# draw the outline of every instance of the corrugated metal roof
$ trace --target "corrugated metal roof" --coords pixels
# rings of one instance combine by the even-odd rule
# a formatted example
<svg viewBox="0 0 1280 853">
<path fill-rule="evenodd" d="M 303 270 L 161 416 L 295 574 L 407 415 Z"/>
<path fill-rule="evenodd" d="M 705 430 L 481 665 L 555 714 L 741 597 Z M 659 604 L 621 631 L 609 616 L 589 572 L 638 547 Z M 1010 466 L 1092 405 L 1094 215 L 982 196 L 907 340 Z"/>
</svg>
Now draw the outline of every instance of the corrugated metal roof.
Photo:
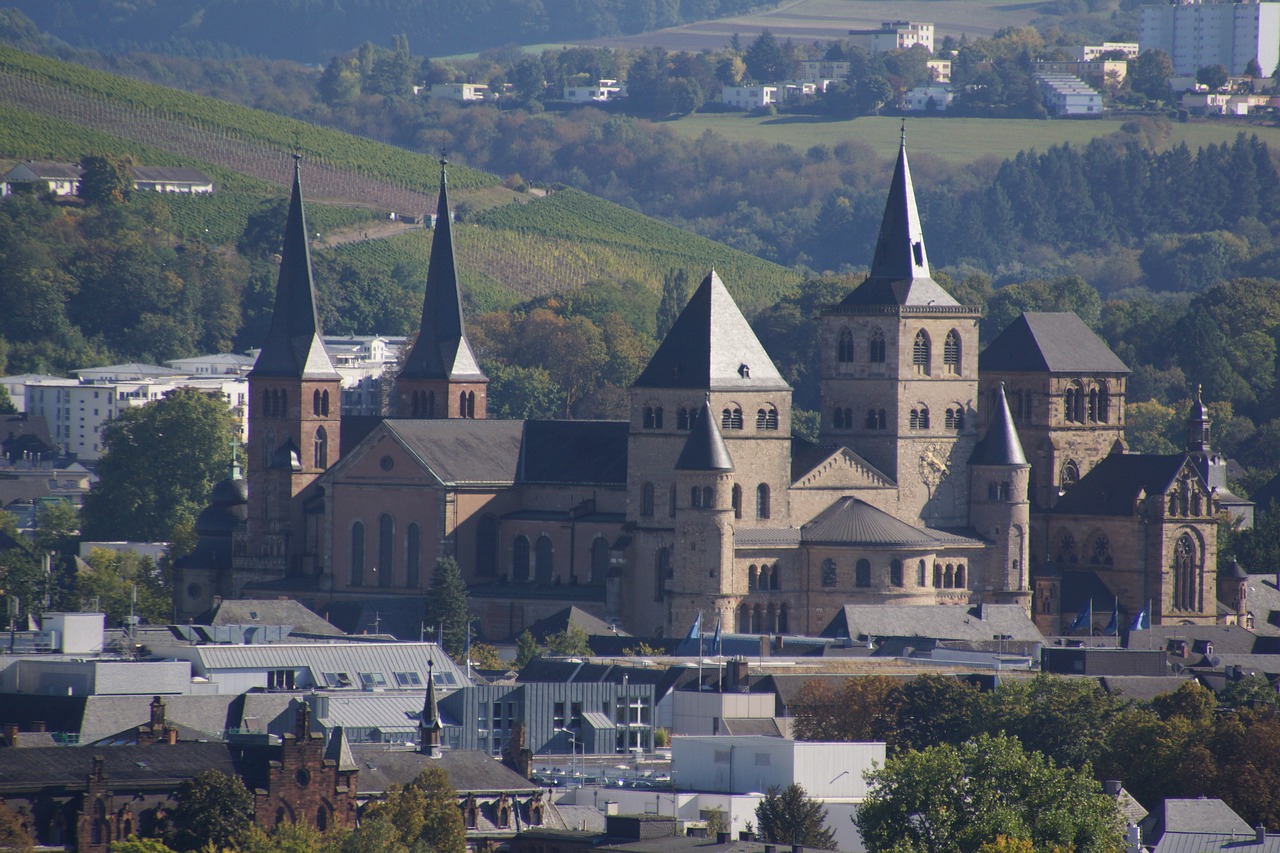
<svg viewBox="0 0 1280 853">
<path fill-rule="evenodd" d="M 385 731 L 416 731 L 424 702 L 422 692 L 375 695 L 368 694 L 346 695 L 329 694 L 317 705 L 326 710 L 323 716 L 316 715 L 316 720 L 328 728 L 341 727 L 346 730 L 366 728 L 375 728 Z"/>
<path fill-rule="evenodd" d="M 260 670 L 307 667 L 314 673 L 333 672 L 348 672 L 354 677 L 357 672 L 383 672 L 389 679 L 394 671 L 414 671 L 424 678 L 430 661 L 438 673 L 452 673 L 459 686 L 470 685 L 465 673 L 435 643 L 334 643 L 327 644 L 209 645 L 167 651 L 191 658 L 200 675 L 208 675 L 217 671 Z"/>
</svg>

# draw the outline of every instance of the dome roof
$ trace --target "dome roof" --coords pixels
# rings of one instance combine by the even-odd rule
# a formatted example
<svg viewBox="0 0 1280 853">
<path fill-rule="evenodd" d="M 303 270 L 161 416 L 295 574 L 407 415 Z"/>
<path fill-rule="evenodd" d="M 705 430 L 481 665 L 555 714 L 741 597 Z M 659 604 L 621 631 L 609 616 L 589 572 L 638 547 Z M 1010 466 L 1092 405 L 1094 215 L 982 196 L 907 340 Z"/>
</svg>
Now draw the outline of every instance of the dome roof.
<svg viewBox="0 0 1280 853">
<path fill-rule="evenodd" d="M 219 481 L 211 491 L 209 501 L 210 506 L 231 506 L 246 503 L 248 498 L 247 481 L 239 477 Z"/>
</svg>

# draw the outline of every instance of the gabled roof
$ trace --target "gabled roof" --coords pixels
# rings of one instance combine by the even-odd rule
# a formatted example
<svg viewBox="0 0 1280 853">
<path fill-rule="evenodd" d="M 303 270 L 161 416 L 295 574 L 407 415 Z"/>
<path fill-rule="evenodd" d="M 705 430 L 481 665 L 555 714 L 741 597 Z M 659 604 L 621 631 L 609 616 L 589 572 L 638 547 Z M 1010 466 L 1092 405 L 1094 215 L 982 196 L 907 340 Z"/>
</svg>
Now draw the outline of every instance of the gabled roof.
<svg viewBox="0 0 1280 853">
<path fill-rule="evenodd" d="M 197 169 L 180 167 L 159 167 L 137 166 L 132 168 L 132 175 L 135 181 L 150 182 L 208 184 L 212 183 L 211 179 L 204 173 Z"/>
<path fill-rule="evenodd" d="M 906 154 L 904 133 L 889 191 L 868 278 L 842 301 L 841 306 L 886 305 L 911 306 L 960 307 L 958 302 L 931 278 L 920 220 Z"/>
<path fill-rule="evenodd" d="M 214 769 L 235 776 L 247 768 L 236 759 L 236 750 L 223 743 L 180 743 L 174 745 L 118 746 L 107 748 L 57 746 L 26 749 L 0 749 L 0 794 L 37 791 L 44 788 L 83 791 L 96 758 L 101 758 L 106 779 L 118 790 L 148 790 L 170 792 L 184 781 L 205 770 Z"/>
<path fill-rule="evenodd" d="M 1130 370 L 1076 314 L 1069 312 L 1025 312 L 994 339 L 979 356 L 979 371 L 1128 374 Z"/>
<path fill-rule="evenodd" d="M 418 335 L 399 375 L 403 378 L 442 379 L 457 381 L 483 381 L 487 379 L 480 368 L 466 338 L 457 270 L 451 231 L 444 160 L 441 160 L 441 172 L 436 221 L 424 295 L 422 315 Z"/>
<path fill-rule="evenodd" d="M 926 529 L 915 527 L 857 498 L 845 495 L 801 528 L 801 539 L 804 544 L 825 544 L 929 548 L 938 546 L 945 541 L 942 537 Z"/>
<path fill-rule="evenodd" d="M 951 605 L 903 605 L 873 604 L 869 605 L 845 605 L 823 632 L 821 636 L 836 636 L 885 638 L 890 637 L 920 637 L 941 640 L 964 640 L 990 642 L 994 634 L 1009 634 L 1012 641 L 1043 642 L 1043 637 L 1020 605 L 984 605 L 968 608 Z"/>
<path fill-rule="evenodd" d="M 274 377 L 320 379 L 339 379 L 323 344 L 317 312 L 307 230 L 300 184 L 300 163 L 295 159 L 295 174 L 284 236 L 281 262 L 270 329 L 249 377 Z"/>
<path fill-rule="evenodd" d="M 1221 799 L 1201 797 L 1193 799 L 1167 799 L 1151 813 L 1145 837 L 1156 842 L 1166 833 L 1238 833 L 1252 837 L 1254 829 Z"/>
<path fill-rule="evenodd" d="M 1008 406 L 1003 381 L 997 385 L 996 399 L 993 408 L 993 416 L 986 433 L 976 446 L 969 460 L 971 465 L 1010 466 L 1024 466 L 1028 464 Z"/>
<path fill-rule="evenodd" d="M 1103 459 L 1063 495 L 1051 512 L 1058 514 L 1087 515 L 1115 515 L 1126 516 L 1134 514 L 1136 502 L 1140 495 L 1163 495 L 1184 467 L 1200 476 L 1186 454 L 1159 455 L 1149 454 L 1113 454 Z"/>
<path fill-rule="evenodd" d="M 347 635 L 294 599 L 286 598 L 270 599 L 226 599 L 210 610 L 192 620 L 197 624 L 204 624 L 212 626 L 233 625 L 279 625 L 292 627 L 295 633 L 342 637 Z"/>
<path fill-rule="evenodd" d="M 706 390 L 790 390 L 717 274 L 713 270 L 707 275 L 694 293 L 644 370 L 634 383 L 634 387 L 671 388 L 694 388 Z"/>
<path fill-rule="evenodd" d="M 12 169 L 3 176 L 5 180 L 14 181 L 28 180 L 27 173 L 34 175 L 36 179 L 61 180 L 77 180 L 83 175 L 83 168 L 78 164 L 65 163 L 48 161 L 25 161 L 15 165 Z"/>
<path fill-rule="evenodd" d="M 627 478 L 627 443 L 629 424 L 624 421 L 551 421 L 531 420 L 524 423 L 517 480 L 524 483 L 595 484 L 625 485 Z"/>
<path fill-rule="evenodd" d="M 717 425 L 708 395 L 676 462 L 675 469 L 689 471 L 734 471 L 734 464 Z"/>
<path fill-rule="evenodd" d="M 362 745 L 352 746 L 352 753 L 359 768 L 358 785 L 360 794 L 382 794 L 392 784 L 407 785 L 428 767 L 441 767 L 447 772 L 451 786 L 460 794 L 490 792 L 528 792 L 540 790 L 539 785 L 529 781 L 484 752 L 467 750 L 445 750 L 436 757 L 431 757 L 415 752 L 387 751 L 385 745 L 377 744 L 367 748 Z"/>
<path fill-rule="evenodd" d="M 568 629 L 580 630 L 589 636 L 593 635 L 630 637 L 630 634 L 575 606 L 569 606 L 533 623 L 526 628 L 533 637 L 543 639 L 550 635 L 563 632 Z"/>
</svg>

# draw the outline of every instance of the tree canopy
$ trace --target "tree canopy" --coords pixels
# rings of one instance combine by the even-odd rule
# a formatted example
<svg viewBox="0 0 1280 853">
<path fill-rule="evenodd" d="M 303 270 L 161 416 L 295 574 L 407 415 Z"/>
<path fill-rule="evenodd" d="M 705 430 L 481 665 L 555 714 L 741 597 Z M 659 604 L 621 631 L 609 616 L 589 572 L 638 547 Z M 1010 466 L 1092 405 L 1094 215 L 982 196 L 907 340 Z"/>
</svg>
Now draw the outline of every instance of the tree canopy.
<svg viewBox="0 0 1280 853">
<path fill-rule="evenodd" d="M 756 822 L 763 840 L 771 843 L 796 844 L 819 849 L 835 849 L 834 831 L 825 826 L 827 812 L 821 803 L 809 798 L 801 785 L 793 783 L 783 788 L 771 787 L 756 808 Z"/>
<path fill-rule="evenodd" d="M 182 783 L 175 795 L 176 804 L 171 812 L 173 831 L 167 842 L 177 851 L 195 851 L 210 845 L 215 851 L 227 848 L 236 849 L 249 832 L 254 807 L 253 796 L 239 779 L 216 770 L 207 770 Z"/>
<path fill-rule="evenodd" d="M 460 661 L 467 645 L 470 619 L 467 591 L 458 563 L 452 557 L 443 557 L 437 561 L 433 571 L 425 616 L 427 623 L 437 628 L 442 640 L 445 651 L 456 660 Z"/>
</svg>

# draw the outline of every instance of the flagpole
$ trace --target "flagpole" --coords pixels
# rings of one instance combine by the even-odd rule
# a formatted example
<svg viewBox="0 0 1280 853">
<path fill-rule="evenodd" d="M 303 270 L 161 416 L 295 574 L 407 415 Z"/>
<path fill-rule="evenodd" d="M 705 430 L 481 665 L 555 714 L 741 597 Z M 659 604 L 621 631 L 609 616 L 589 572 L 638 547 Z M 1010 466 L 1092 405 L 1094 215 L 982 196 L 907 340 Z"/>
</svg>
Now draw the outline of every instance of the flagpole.
<svg viewBox="0 0 1280 853">
<path fill-rule="evenodd" d="M 700 695 L 702 691 L 702 655 L 703 651 L 701 625 L 701 620 L 702 612 L 700 609 L 695 623 L 698 627 L 698 650 L 697 673 L 697 689 Z"/>
</svg>

